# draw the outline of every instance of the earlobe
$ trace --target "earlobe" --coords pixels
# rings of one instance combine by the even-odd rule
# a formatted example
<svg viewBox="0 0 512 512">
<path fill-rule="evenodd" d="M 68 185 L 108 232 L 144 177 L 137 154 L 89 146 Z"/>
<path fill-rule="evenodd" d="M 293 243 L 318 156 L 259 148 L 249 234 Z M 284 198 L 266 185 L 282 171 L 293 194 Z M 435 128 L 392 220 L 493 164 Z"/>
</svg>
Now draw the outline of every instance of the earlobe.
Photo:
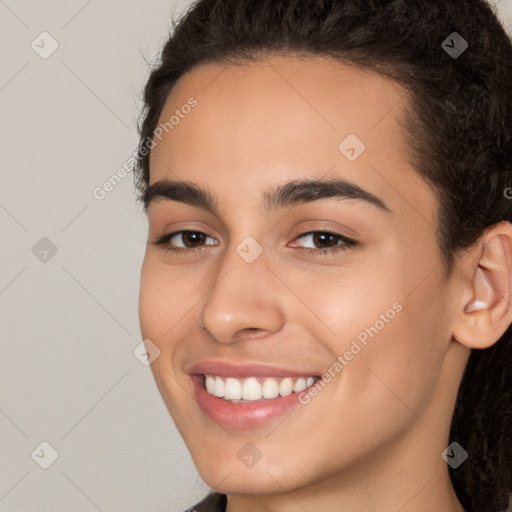
<svg viewBox="0 0 512 512">
<path fill-rule="evenodd" d="M 512 225 L 505 221 L 497 224 L 485 231 L 480 240 L 484 242 L 475 246 L 475 250 L 480 252 L 475 269 L 475 258 L 468 267 L 469 278 L 465 283 L 465 299 L 462 310 L 454 327 L 453 336 L 457 342 L 470 348 L 482 349 L 490 347 L 501 337 L 512 321 L 511 287 L 512 263 Z M 469 294 L 471 300 L 466 300 Z"/>
</svg>

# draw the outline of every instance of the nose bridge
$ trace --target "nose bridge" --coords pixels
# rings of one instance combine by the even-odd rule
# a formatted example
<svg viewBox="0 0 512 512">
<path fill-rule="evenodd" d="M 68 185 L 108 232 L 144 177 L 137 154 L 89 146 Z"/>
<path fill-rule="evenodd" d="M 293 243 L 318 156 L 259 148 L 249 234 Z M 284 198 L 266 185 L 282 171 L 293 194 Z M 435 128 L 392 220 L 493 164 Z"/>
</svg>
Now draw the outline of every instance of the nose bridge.
<svg viewBox="0 0 512 512">
<path fill-rule="evenodd" d="M 199 308 L 197 321 L 199 326 L 209 331 L 216 341 L 226 343 L 235 342 L 238 331 L 250 329 L 275 332 L 280 329 L 283 321 L 283 312 L 280 306 L 278 296 L 271 292 L 273 275 L 267 267 L 268 259 L 262 245 L 253 236 L 246 236 L 241 242 L 230 244 L 214 272 L 211 286 Z"/>
</svg>

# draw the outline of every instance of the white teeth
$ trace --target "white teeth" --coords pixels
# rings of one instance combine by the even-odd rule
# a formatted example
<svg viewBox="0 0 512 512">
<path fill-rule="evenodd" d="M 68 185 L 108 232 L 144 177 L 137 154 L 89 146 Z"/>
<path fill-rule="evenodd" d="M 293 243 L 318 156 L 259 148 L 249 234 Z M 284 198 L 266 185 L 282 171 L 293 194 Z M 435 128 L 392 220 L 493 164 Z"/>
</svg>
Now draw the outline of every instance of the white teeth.
<svg viewBox="0 0 512 512">
<path fill-rule="evenodd" d="M 295 383 L 293 389 L 294 392 L 299 392 L 303 391 L 306 387 L 306 379 L 304 378 L 299 378 Z"/>
<path fill-rule="evenodd" d="M 261 399 L 262 393 L 262 387 L 254 377 L 246 378 L 242 386 L 241 397 L 244 400 L 257 400 Z"/>
<path fill-rule="evenodd" d="M 211 394 L 216 394 L 214 393 L 215 389 L 215 378 L 211 376 L 207 376 L 205 380 L 205 382 L 206 390 Z"/>
<path fill-rule="evenodd" d="M 218 377 L 215 377 L 215 386 L 213 394 L 217 397 L 224 397 L 224 380 L 220 377 L 216 376 Z"/>
<path fill-rule="evenodd" d="M 242 398 L 241 394 L 242 386 L 239 380 L 235 378 L 227 378 L 225 382 L 224 394 L 224 398 L 230 400 L 239 400 Z"/>
<path fill-rule="evenodd" d="M 300 392 L 313 384 L 317 379 L 313 377 L 300 377 L 293 379 L 289 377 L 284 378 L 279 381 L 279 378 L 266 378 L 260 384 L 261 379 L 254 377 L 239 379 L 231 377 L 225 378 L 217 376 L 206 375 L 204 383 L 207 392 L 217 397 L 232 401 L 236 403 L 241 402 L 245 402 L 276 398 L 279 396 L 289 396 L 290 394 Z"/>
<path fill-rule="evenodd" d="M 290 378 L 286 378 L 280 383 L 279 388 L 279 392 L 281 396 L 286 396 L 290 395 L 293 391 L 293 380 Z"/>
<path fill-rule="evenodd" d="M 279 386 L 276 380 L 272 378 L 268 378 L 263 382 L 262 389 L 262 394 L 263 398 L 267 399 L 276 398 L 279 394 Z"/>
</svg>

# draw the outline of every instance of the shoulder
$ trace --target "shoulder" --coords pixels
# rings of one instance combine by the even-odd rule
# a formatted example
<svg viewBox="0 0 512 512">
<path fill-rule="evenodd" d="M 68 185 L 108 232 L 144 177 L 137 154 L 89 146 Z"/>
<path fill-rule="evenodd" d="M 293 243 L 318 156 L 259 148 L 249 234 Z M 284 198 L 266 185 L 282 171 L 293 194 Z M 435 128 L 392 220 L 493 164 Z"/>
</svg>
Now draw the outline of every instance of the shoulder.
<svg viewBox="0 0 512 512">
<path fill-rule="evenodd" d="M 202 501 L 196 504 L 183 512 L 225 512 L 227 500 L 227 496 L 225 494 L 215 493 L 211 493 L 205 497 Z"/>
</svg>

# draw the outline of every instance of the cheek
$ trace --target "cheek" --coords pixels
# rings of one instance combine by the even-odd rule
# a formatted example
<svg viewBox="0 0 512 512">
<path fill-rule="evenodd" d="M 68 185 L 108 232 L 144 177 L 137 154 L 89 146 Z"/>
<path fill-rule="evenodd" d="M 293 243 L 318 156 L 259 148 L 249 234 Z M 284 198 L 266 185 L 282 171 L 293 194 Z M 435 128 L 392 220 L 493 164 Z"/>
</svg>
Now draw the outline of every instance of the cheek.
<svg viewBox="0 0 512 512">
<path fill-rule="evenodd" d="M 179 324 L 191 310 L 200 297 L 199 292 L 194 286 L 194 278 L 190 279 L 165 266 L 153 261 L 152 256 L 146 256 L 141 271 L 139 298 L 139 316 L 141 332 L 144 337 L 155 340 L 162 350 L 168 349 L 175 337 L 174 333 L 176 328 Z"/>
<path fill-rule="evenodd" d="M 189 395 L 175 377 L 180 373 L 179 358 L 175 356 L 179 346 L 177 341 L 183 334 L 182 320 L 193 303 L 182 295 L 187 288 L 176 284 L 177 280 L 169 269 L 155 262 L 151 257 L 146 255 L 141 271 L 139 295 L 139 320 L 141 332 L 143 339 L 148 339 L 158 347 L 160 353 L 150 366 L 154 379 L 164 403 L 174 421 L 178 427 L 186 425 L 189 420 L 183 415 Z M 194 290 L 186 292 L 194 297 Z M 197 301 L 197 292 L 194 299 Z"/>
<path fill-rule="evenodd" d="M 404 403 L 419 413 L 428 403 L 441 367 L 446 326 L 436 313 L 440 308 L 439 303 L 432 303 L 432 298 L 442 283 L 426 283 L 421 293 L 408 294 L 411 287 L 404 283 L 402 274 L 389 272 L 384 281 L 382 276 L 372 275 L 371 270 L 365 275 L 359 275 L 357 279 L 347 276 L 331 281 L 320 290 L 308 294 L 308 305 L 323 322 L 310 321 L 308 329 L 327 346 L 331 355 L 331 364 L 326 370 L 331 373 L 336 401 L 341 404 L 350 404 L 352 414 L 359 417 L 361 422 L 371 424 L 371 416 L 377 411 L 384 416 L 402 416 L 404 420 L 411 419 L 411 415 Z M 325 324 L 330 328 L 327 336 Z"/>
</svg>

